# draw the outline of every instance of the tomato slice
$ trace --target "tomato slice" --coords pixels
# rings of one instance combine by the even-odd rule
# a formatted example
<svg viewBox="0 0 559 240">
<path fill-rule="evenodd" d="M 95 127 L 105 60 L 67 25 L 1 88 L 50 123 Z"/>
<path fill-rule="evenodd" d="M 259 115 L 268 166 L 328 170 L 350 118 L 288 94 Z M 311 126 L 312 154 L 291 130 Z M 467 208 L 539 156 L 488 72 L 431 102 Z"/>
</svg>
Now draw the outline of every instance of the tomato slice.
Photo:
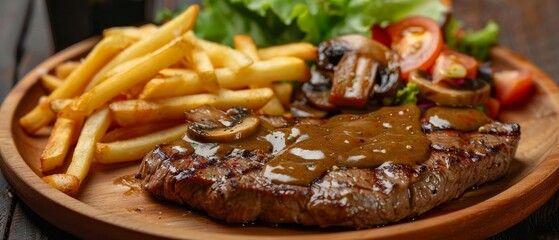
<svg viewBox="0 0 559 240">
<path fill-rule="evenodd" d="M 379 42 L 387 47 L 391 47 L 391 38 L 386 31 L 386 30 L 378 25 L 373 25 L 371 28 L 372 35 L 372 39 L 378 42 Z"/>
<path fill-rule="evenodd" d="M 402 77 L 406 79 L 411 71 L 417 69 L 426 71 L 432 66 L 442 50 L 443 46 L 443 39 L 440 27 L 434 20 L 426 17 L 414 16 L 395 23 L 388 26 L 386 30 L 390 36 L 392 41 L 391 47 L 400 55 L 400 68 Z"/>
<path fill-rule="evenodd" d="M 520 100 L 527 95 L 531 88 L 532 88 L 533 82 L 530 72 L 527 70 L 508 70 L 494 73 L 494 84 L 496 96 L 497 99 L 501 104 L 503 106 L 509 105 L 516 102 Z"/>
<path fill-rule="evenodd" d="M 433 77 L 433 83 L 437 84 L 442 81 L 453 83 L 454 79 L 465 78 L 474 79 L 477 75 L 477 71 L 478 63 L 476 59 L 472 57 L 458 52 L 450 49 L 445 48 L 437 58 L 434 65 L 431 69 L 431 73 Z"/>
</svg>

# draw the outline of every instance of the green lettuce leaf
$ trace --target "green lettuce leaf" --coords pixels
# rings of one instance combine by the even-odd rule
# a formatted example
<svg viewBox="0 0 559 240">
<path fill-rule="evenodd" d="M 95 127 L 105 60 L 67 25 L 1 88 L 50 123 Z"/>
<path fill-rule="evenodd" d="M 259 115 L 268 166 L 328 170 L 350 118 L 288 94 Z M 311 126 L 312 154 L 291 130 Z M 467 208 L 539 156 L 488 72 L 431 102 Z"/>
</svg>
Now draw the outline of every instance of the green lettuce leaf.
<svg viewBox="0 0 559 240">
<path fill-rule="evenodd" d="M 412 15 L 421 15 L 430 17 L 440 22 L 443 14 L 448 9 L 438 0 L 280 0 L 203 0 L 203 9 L 200 13 L 195 29 L 196 33 L 202 38 L 230 45 L 235 34 L 248 34 L 252 36 L 259 47 L 299 41 L 305 41 L 317 44 L 326 39 L 346 34 L 355 34 L 370 35 L 370 27 L 374 24 L 385 24 L 399 20 Z"/>
</svg>

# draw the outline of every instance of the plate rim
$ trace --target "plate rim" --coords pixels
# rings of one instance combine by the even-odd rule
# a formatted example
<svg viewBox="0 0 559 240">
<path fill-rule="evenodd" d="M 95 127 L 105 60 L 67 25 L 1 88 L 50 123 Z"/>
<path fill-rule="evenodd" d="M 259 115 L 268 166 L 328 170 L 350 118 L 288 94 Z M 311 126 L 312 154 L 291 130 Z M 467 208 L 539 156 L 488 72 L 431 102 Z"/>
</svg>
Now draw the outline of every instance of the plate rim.
<svg viewBox="0 0 559 240">
<path fill-rule="evenodd" d="M 263 237 L 281 239 L 293 238 L 293 235 L 281 236 L 216 233 L 188 230 L 188 236 L 176 235 L 184 232 L 172 227 L 151 224 L 139 221 L 131 221 L 127 218 L 96 208 L 60 192 L 54 189 L 33 172 L 19 153 L 15 143 L 12 126 L 17 123 L 14 119 L 15 113 L 27 91 L 37 83 L 41 70 L 50 69 L 57 64 L 85 53 L 93 47 L 100 37 L 93 37 L 77 43 L 47 59 L 24 76 L 6 97 L 0 109 L 0 146 L 0 166 L 4 175 L 18 196 L 35 212 L 52 224 L 74 235 L 89 238 L 119 238 L 126 237 L 159 238 L 176 238 L 182 236 L 190 238 L 251 239 L 259 239 Z M 559 188 L 559 181 L 552 181 L 559 178 L 559 144 L 555 143 L 543 160 L 528 174 L 510 187 L 490 198 L 468 207 L 439 216 L 377 228 L 329 233 L 314 233 L 302 236 L 312 239 L 363 238 L 399 238 L 407 236 L 434 238 L 457 237 L 458 230 L 480 221 L 479 217 L 491 215 L 497 210 L 493 206 L 497 205 L 501 208 L 521 209 L 522 214 L 517 214 L 515 218 L 508 217 L 499 221 L 491 221 L 497 217 L 485 218 L 474 225 L 491 229 L 479 229 L 466 237 L 470 238 L 486 237 L 503 230 L 515 224 L 543 205 Z M 510 57 L 504 60 L 515 66 L 528 68 L 547 93 L 552 94 L 559 93 L 559 88 L 553 80 L 531 63 L 504 47 L 497 46 L 492 49 L 492 54 Z M 447 231 L 431 231 L 442 225 L 455 225 L 456 227 Z M 55 208 L 61 211 L 55 216 L 47 213 L 49 208 Z M 79 225 L 84 220 L 93 221 L 97 224 L 88 224 L 89 228 Z M 559 109 L 559 98 L 554 97 L 553 102 L 555 109 Z M 72 224 L 61 224 L 61 221 L 68 222 L 68 218 Z M 546 191 L 541 191 L 545 187 Z"/>
</svg>

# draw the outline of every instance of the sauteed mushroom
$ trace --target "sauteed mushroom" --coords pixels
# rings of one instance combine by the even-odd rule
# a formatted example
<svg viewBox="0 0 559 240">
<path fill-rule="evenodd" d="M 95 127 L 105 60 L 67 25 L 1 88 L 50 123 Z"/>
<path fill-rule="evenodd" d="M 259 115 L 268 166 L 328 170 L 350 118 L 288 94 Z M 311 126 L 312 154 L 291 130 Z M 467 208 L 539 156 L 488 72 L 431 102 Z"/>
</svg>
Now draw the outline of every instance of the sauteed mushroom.
<svg viewBox="0 0 559 240">
<path fill-rule="evenodd" d="M 336 70 L 334 76 L 332 88 L 329 97 L 329 102 L 335 105 L 340 106 L 356 107 L 361 108 L 365 106 L 373 89 L 379 66 L 379 63 L 366 53 L 351 51 L 345 54 L 339 62 Z"/>
<path fill-rule="evenodd" d="M 332 75 L 327 72 L 318 70 L 314 68 L 311 71 L 311 78 L 309 82 L 305 82 L 302 86 L 302 90 L 308 102 L 314 106 L 318 108 L 327 110 L 331 110 L 336 108 L 336 106 L 329 102 L 328 99 L 332 86 L 332 79 L 327 75 Z"/>
<path fill-rule="evenodd" d="M 189 137 L 197 141 L 204 142 L 228 142 L 241 140 L 255 133 L 258 129 L 260 122 L 259 118 L 250 114 L 250 110 L 243 108 L 233 108 L 225 112 L 210 106 L 204 106 L 188 111 L 185 114 L 187 120 L 191 121 L 188 127 L 187 133 Z"/>
<path fill-rule="evenodd" d="M 318 47 L 318 65 L 321 69 L 328 70 L 334 70 L 336 66 L 346 52 L 351 51 L 358 51 L 369 55 L 374 59 L 383 65 L 387 65 L 391 57 L 390 50 L 385 46 L 371 39 L 361 35 L 347 35 L 339 37 L 321 43 Z"/>
<path fill-rule="evenodd" d="M 375 98 L 380 101 L 383 105 L 392 105 L 394 102 L 394 97 L 401 84 L 397 61 L 397 55 L 381 44 L 369 38 L 359 35 L 348 35 L 325 41 L 319 45 L 319 54 L 318 65 L 321 70 L 327 72 L 333 71 L 334 78 L 331 79 L 333 87 L 329 96 L 329 103 L 332 105 L 354 107 L 360 108 L 364 107 L 370 98 Z M 315 91 L 313 97 L 324 91 Z M 307 97 L 311 94 L 306 93 Z M 313 84 L 312 82 L 306 85 Z"/>
<path fill-rule="evenodd" d="M 438 105 L 442 106 L 459 107 L 470 107 L 480 105 L 485 103 L 489 100 L 491 91 L 489 84 L 487 82 L 474 79 L 467 81 L 464 85 L 459 88 L 451 88 L 447 86 L 439 85 L 433 83 L 424 72 L 415 70 L 410 73 L 409 82 L 416 84 L 419 91 L 420 96 L 434 102 Z"/>
</svg>

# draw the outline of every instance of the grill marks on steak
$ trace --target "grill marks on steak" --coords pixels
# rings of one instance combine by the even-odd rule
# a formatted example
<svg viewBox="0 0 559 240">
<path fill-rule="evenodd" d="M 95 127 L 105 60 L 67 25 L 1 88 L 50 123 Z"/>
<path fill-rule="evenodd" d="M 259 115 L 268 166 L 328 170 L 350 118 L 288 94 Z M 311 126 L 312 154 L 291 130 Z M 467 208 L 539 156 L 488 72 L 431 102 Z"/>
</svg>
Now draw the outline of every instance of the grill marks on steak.
<svg viewBox="0 0 559 240">
<path fill-rule="evenodd" d="M 450 130 L 428 131 L 427 136 L 432 141 L 430 158 L 421 165 L 411 166 L 386 163 L 374 169 L 334 168 L 308 186 L 302 186 L 273 183 L 263 175 L 263 169 L 273 156 L 260 150 L 248 151 L 235 151 L 223 158 L 213 157 L 205 157 L 184 151 L 179 146 L 185 146 L 186 142 L 182 141 L 160 145 L 146 156 L 141 165 L 138 175 L 142 180 L 142 188 L 150 192 L 155 196 L 206 211 L 210 216 L 234 223 L 250 222 L 257 220 L 273 223 L 297 223 L 306 225 L 333 226 L 345 226 L 359 228 L 365 228 L 397 221 L 423 213 L 441 204 L 459 196 L 469 188 L 500 178 L 507 172 L 511 161 L 514 156 L 520 135 L 520 130 L 518 124 L 505 124 L 495 122 L 482 126 L 478 132 L 461 132 Z"/>
</svg>

